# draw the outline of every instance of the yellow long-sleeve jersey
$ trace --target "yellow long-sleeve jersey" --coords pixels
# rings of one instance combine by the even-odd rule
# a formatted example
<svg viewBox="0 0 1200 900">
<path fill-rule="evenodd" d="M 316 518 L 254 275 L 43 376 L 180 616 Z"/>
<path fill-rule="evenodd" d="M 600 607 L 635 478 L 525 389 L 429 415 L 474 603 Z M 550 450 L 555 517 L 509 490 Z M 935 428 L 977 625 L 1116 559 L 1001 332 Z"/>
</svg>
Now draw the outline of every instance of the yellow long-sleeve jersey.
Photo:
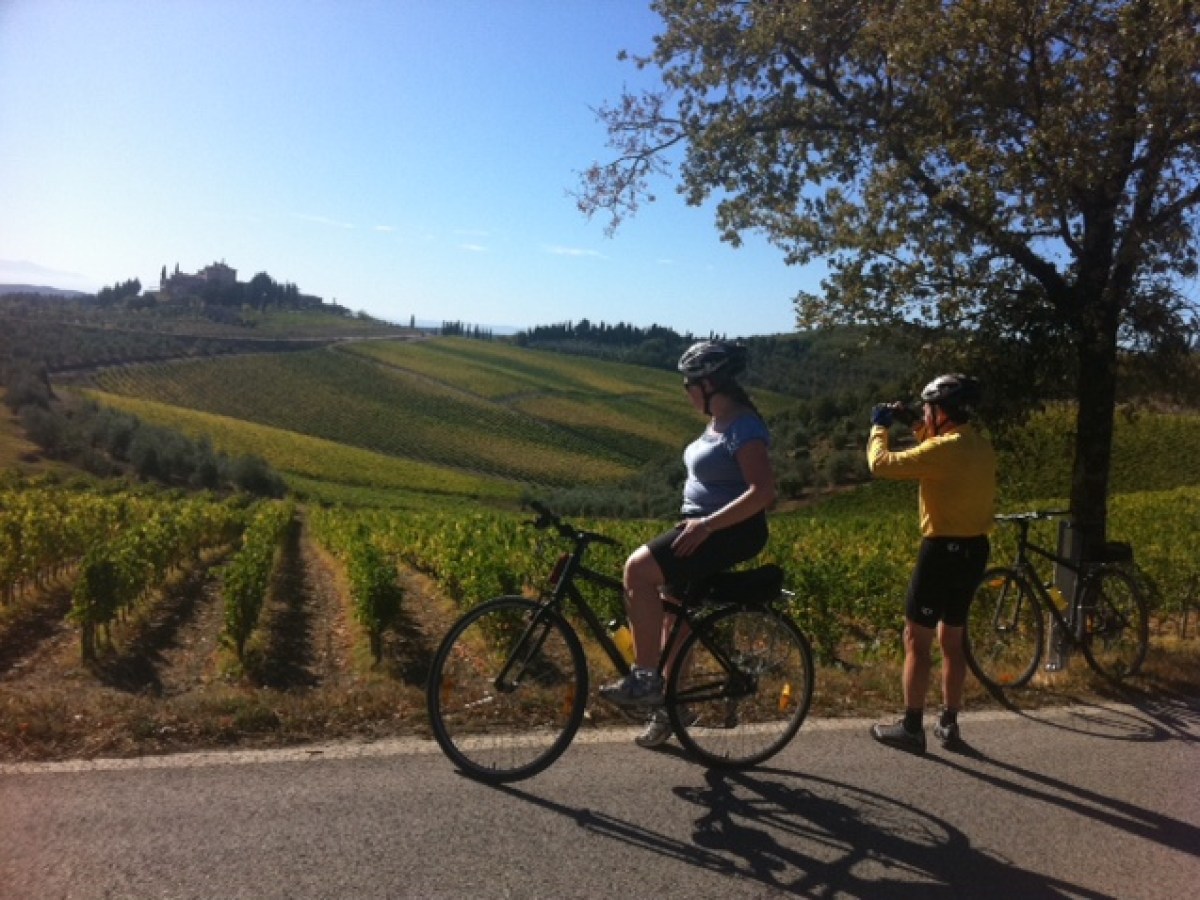
<svg viewBox="0 0 1200 900">
<path fill-rule="evenodd" d="M 989 533 L 993 526 L 996 486 L 996 457 L 990 442 L 970 424 L 963 424 L 935 437 L 925 437 L 923 426 L 917 430 L 919 444 L 910 450 L 890 452 L 888 428 L 872 426 L 867 449 L 868 466 L 874 476 L 895 480 L 919 480 L 919 511 L 921 532 L 924 537 L 972 537 Z"/>
</svg>

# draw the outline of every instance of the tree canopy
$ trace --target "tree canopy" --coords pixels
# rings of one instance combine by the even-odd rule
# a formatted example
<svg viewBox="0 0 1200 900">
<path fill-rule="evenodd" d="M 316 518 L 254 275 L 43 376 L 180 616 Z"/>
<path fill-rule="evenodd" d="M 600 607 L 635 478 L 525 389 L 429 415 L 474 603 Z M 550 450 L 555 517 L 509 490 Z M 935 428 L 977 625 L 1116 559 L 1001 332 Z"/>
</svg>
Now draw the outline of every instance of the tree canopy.
<svg viewBox="0 0 1200 900">
<path fill-rule="evenodd" d="M 1187 0 L 654 0 L 665 27 L 638 67 L 660 71 L 661 85 L 600 108 L 615 156 L 584 171 L 576 198 L 583 213 L 607 213 L 611 229 L 651 198 L 652 183 L 678 166 L 679 190 L 694 206 L 716 199 L 716 226 L 735 246 L 748 230 L 763 233 L 792 265 L 824 260 L 830 270 L 820 293 L 795 297 L 798 325 L 919 323 L 957 338 L 934 355 L 944 365 L 969 366 L 986 375 L 993 402 L 1065 395 L 1079 402 L 1071 508 L 1089 540 L 1104 539 L 1118 364 L 1124 350 L 1151 351 L 1162 364 L 1194 357 L 1196 305 L 1182 287 L 1197 277 L 1197 217 L 1200 189 L 1200 7 Z"/>
</svg>

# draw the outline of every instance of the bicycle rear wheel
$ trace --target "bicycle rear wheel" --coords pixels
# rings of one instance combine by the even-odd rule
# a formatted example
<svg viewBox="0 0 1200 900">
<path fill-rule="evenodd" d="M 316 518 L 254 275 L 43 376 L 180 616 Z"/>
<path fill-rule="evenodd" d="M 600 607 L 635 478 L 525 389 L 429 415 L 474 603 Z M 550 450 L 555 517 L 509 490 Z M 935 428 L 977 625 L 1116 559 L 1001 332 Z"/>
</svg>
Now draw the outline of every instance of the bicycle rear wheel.
<svg viewBox="0 0 1200 900">
<path fill-rule="evenodd" d="M 1023 687 L 1037 670 L 1043 652 L 1045 625 L 1040 604 L 1030 588 L 1015 570 L 995 567 L 986 573 L 972 600 L 963 642 L 968 666 L 985 686 L 993 690 Z"/>
<path fill-rule="evenodd" d="M 807 715 L 811 701 L 814 674 L 811 650 L 807 639 L 792 621 L 773 609 L 733 607 L 699 620 L 683 643 L 667 683 L 666 704 L 673 730 L 686 750 L 705 763 L 716 768 L 741 768 L 759 764 L 780 751 L 795 735 Z"/>
<path fill-rule="evenodd" d="M 447 634 L 434 657 L 427 689 L 427 708 L 434 737 L 445 754 L 468 776 L 494 783 L 529 778 L 546 768 L 566 750 L 583 719 L 587 693 L 587 668 L 581 645 L 571 626 L 557 613 L 523 597 L 509 596 L 486 601 L 463 616 Z"/>
<path fill-rule="evenodd" d="M 1083 651 L 1088 662 L 1097 673 L 1113 680 L 1118 680 L 1138 673 L 1147 653 L 1149 637 L 1148 609 L 1140 590 L 1130 575 L 1117 569 L 1100 569 L 1085 582 L 1081 606 L 1083 621 Z"/>
</svg>

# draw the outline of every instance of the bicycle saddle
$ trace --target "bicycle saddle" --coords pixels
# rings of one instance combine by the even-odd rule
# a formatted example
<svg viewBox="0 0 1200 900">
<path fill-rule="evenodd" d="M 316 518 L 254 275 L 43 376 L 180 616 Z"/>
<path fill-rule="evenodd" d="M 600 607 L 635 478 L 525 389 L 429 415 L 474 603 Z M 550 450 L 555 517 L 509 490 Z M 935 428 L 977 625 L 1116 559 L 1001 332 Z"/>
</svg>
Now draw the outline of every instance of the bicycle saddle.
<svg viewBox="0 0 1200 900">
<path fill-rule="evenodd" d="M 1131 562 L 1133 558 L 1132 546 L 1125 542 L 1107 541 L 1097 546 L 1090 555 L 1089 561 L 1103 563 L 1122 563 Z"/>
<path fill-rule="evenodd" d="M 779 566 L 772 563 L 748 570 L 721 572 L 687 583 L 680 592 L 683 602 L 690 604 L 727 602 L 735 602 L 743 604 L 760 604 L 770 602 L 780 595 L 784 580 L 784 570 Z"/>
</svg>

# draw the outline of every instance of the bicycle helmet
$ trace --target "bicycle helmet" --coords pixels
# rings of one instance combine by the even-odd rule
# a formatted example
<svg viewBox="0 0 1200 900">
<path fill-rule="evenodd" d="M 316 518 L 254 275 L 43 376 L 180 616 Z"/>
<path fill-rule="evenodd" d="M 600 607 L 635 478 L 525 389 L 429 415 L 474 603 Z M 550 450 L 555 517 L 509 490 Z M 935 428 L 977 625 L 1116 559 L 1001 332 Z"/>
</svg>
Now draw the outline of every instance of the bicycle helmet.
<svg viewBox="0 0 1200 900">
<path fill-rule="evenodd" d="M 921 393 L 921 402 L 942 406 L 949 412 L 961 412 L 976 402 L 980 397 L 981 387 L 978 379 L 958 373 L 940 375 L 924 387 Z"/>
<path fill-rule="evenodd" d="M 681 357 L 676 368 L 689 379 L 709 378 L 719 383 L 729 381 L 746 369 L 748 352 L 745 346 L 722 341 L 704 341 L 693 344 Z"/>
</svg>

